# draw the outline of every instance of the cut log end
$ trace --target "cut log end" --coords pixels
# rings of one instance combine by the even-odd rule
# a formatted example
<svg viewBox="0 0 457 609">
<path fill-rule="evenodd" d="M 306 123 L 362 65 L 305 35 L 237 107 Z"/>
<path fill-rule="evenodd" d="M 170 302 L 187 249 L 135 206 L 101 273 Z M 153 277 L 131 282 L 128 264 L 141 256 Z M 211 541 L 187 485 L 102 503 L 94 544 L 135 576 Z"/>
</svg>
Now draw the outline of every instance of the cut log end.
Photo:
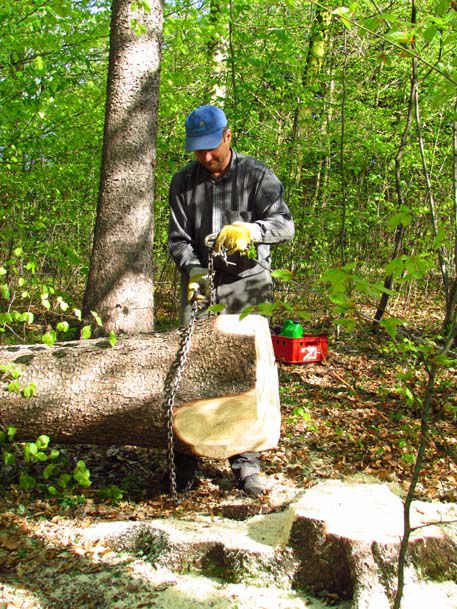
<svg viewBox="0 0 457 609">
<path fill-rule="evenodd" d="M 217 329 L 226 334 L 254 336 L 256 353 L 256 376 L 254 388 L 240 394 L 196 401 L 177 410 L 174 420 L 175 433 L 181 442 L 190 447 L 193 453 L 211 458 L 222 459 L 244 452 L 253 451 L 262 451 L 274 448 L 278 444 L 280 428 L 280 410 L 277 372 L 268 324 L 265 318 L 258 316 L 250 316 L 240 321 L 239 316 L 233 315 L 220 316 L 216 323 Z"/>
</svg>

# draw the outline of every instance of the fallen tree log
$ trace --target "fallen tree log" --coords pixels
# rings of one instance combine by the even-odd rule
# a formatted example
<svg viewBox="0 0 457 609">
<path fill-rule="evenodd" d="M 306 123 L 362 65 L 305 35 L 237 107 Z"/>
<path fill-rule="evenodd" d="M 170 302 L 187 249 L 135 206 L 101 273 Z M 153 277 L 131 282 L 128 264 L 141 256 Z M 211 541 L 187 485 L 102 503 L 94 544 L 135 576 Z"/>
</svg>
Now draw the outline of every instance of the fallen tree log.
<svg viewBox="0 0 457 609">
<path fill-rule="evenodd" d="M 5 382 L 0 399 L 0 425 L 14 425 L 18 430 L 18 439 L 25 440 L 35 439 L 38 434 L 48 434 L 54 442 L 111 445 L 133 445 L 145 447 L 166 447 L 166 434 L 163 402 L 164 381 L 177 352 L 180 336 L 178 330 L 131 337 L 121 337 L 113 348 L 106 340 L 77 341 L 57 344 L 50 348 L 43 345 L 12 346 L 0 349 L 0 364 L 14 364 L 20 371 L 20 387 L 34 382 L 37 391 L 27 399 L 23 394 L 9 391 Z M 187 363 L 175 401 L 174 425 L 180 449 L 203 456 L 223 458 L 249 450 L 266 450 L 275 446 L 279 437 L 280 422 L 278 380 L 268 323 L 261 316 L 249 316 L 241 321 L 235 314 L 197 321 Z"/>
</svg>

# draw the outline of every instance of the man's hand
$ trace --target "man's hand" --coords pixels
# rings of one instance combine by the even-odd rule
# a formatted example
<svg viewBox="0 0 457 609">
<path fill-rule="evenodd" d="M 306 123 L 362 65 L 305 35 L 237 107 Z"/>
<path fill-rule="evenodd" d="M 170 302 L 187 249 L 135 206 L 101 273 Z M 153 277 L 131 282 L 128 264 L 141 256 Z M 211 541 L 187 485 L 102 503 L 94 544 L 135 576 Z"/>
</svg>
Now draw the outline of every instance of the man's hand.
<svg viewBox="0 0 457 609">
<path fill-rule="evenodd" d="M 195 300 L 202 301 L 206 299 L 208 290 L 208 270 L 205 268 L 196 266 L 192 268 L 189 273 L 189 280 L 187 288 L 187 297 L 189 303 Z"/>
<path fill-rule="evenodd" d="M 214 247 L 215 253 L 220 253 L 223 246 L 229 255 L 238 252 L 242 252 L 248 249 L 249 245 L 253 240 L 253 225 L 241 222 L 236 222 L 232 224 L 224 226 L 217 236 Z"/>
</svg>

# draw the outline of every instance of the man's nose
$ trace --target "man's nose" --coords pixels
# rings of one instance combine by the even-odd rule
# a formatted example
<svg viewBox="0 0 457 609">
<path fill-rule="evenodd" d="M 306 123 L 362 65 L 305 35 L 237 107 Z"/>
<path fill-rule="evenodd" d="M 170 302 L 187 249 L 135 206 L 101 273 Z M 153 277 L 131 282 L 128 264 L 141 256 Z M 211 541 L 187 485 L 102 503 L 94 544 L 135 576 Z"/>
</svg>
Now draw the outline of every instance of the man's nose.
<svg viewBox="0 0 457 609">
<path fill-rule="evenodd" d="M 212 159 L 212 152 L 210 151 L 205 151 L 204 154 L 204 161 L 207 162 L 211 161 Z"/>
</svg>

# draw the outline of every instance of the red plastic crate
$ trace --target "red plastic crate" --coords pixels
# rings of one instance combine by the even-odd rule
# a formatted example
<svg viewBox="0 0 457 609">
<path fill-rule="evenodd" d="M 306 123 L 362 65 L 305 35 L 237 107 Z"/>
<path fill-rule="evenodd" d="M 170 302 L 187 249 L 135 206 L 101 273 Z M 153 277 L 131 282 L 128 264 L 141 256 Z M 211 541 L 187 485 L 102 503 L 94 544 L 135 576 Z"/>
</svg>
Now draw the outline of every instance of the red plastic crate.
<svg viewBox="0 0 457 609">
<path fill-rule="evenodd" d="M 305 363 L 319 361 L 325 359 L 328 353 L 328 340 L 327 336 L 305 335 L 303 337 L 297 338 L 292 338 L 276 335 L 271 336 L 276 360 L 286 363 Z"/>
</svg>

